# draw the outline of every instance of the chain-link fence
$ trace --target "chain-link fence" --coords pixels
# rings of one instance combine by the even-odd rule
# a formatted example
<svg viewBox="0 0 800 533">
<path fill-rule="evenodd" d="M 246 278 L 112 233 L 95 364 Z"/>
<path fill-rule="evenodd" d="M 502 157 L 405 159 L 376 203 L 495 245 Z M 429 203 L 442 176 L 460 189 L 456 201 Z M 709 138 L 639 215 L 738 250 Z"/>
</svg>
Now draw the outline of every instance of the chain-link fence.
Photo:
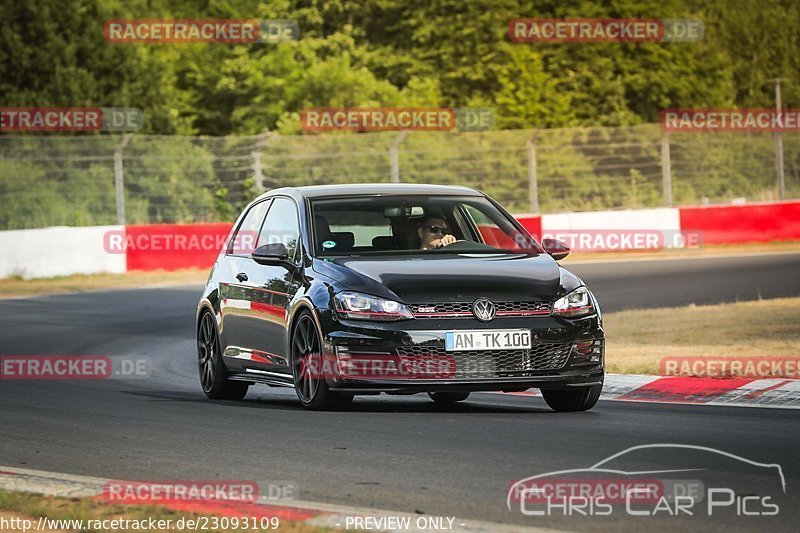
<svg viewBox="0 0 800 533">
<path fill-rule="evenodd" d="M 774 134 L 768 133 L 672 133 L 667 137 L 657 124 L 628 127 L 470 132 L 398 132 L 285 136 L 270 133 L 245 137 L 199 137 L 124 135 L 58 136 L 0 136 L 0 230 L 65 225 L 136 224 L 232 220 L 241 207 L 262 191 L 279 187 L 330 183 L 401 182 L 467 185 L 487 192 L 513 212 L 556 212 L 729 202 L 740 197 L 748 201 L 779 200 Z M 786 199 L 800 197 L 800 133 L 783 133 Z"/>
</svg>

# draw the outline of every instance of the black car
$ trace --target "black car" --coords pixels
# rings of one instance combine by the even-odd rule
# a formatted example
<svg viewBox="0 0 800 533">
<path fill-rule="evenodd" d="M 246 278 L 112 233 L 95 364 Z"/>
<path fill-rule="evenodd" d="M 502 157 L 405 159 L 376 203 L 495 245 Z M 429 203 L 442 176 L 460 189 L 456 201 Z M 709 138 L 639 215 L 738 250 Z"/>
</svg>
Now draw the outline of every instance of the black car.
<svg viewBox="0 0 800 533">
<path fill-rule="evenodd" d="M 547 403 L 558 412 L 591 409 L 600 397 L 604 376 L 604 333 L 599 305 L 580 279 L 555 263 L 570 251 L 563 243 L 545 239 L 541 245 L 512 216 L 484 193 L 459 186 L 361 184 L 282 188 L 265 193 L 247 207 L 237 221 L 212 270 L 197 311 L 198 360 L 202 389 L 210 399 L 241 399 L 253 383 L 294 388 L 303 406 L 318 409 L 344 408 L 356 394 L 428 394 L 437 403 L 464 401 L 472 391 L 519 392 L 539 387 Z"/>
</svg>

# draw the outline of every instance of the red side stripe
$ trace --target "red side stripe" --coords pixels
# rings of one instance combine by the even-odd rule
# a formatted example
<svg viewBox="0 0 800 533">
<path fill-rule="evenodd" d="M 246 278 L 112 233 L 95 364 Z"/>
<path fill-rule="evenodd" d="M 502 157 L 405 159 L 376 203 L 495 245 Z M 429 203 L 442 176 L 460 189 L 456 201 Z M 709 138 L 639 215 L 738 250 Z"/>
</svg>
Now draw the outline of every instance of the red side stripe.
<svg viewBox="0 0 800 533">
<path fill-rule="evenodd" d="M 250 304 L 250 309 L 253 311 L 257 311 L 283 318 L 285 315 L 285 311 L 284 307 L 272 305 L 259 302 L 251 301 Z"/>
</svg>

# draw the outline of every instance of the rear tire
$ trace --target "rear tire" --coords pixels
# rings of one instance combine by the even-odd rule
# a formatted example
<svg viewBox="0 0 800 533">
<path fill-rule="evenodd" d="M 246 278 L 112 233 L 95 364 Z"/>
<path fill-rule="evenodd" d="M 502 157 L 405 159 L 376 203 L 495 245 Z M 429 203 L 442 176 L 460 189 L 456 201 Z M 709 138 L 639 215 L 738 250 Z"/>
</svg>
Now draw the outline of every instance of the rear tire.
<svg viewBox="0 0 800 533">
<path fill-rule="evenodd" d="M 466 400 L 470 394 L 469 392 L 436 392 L 434 393 L 428 393 L 429 397 L 437 404 L 452 404 L 457 402 Z"/>
<path fill-rule="evenodd" d="M 210 399 L 222 399 L 241 400 L 246 395 L 250 383 L 227 380 L 227 371 L 222 359 L 218 332 L 216 322 L 211 312 L 205 312 L 202 317 L 198 326 L 197 336 L 198 354 L 198 366 L 201 385 L 204 393 Z"/>
<path fill-rule="evenodd" d="M 313 410 L 337 410 L 345 408 L 353 402 L 353 394 L 342 394 L 330 391 L 326 382 L 322 354 L 322 343 L 313 317 L 309 311 L 302 311 L 295 322 L 292 335 L 291 348 L 291 361 L 293 380 L 296 393 L 303 407 Z M 318 375 L 314 376 L 314 369 L 318 369 Z"/>
<path fill-rule="evenodd" d="M 541 391 L 545 401 L 552 409 L 558 412 L 569 412 L 586 411 L 595 406 L 601 395 L 603 384 L 571 389 L 545 390 Z"/>
</svg>

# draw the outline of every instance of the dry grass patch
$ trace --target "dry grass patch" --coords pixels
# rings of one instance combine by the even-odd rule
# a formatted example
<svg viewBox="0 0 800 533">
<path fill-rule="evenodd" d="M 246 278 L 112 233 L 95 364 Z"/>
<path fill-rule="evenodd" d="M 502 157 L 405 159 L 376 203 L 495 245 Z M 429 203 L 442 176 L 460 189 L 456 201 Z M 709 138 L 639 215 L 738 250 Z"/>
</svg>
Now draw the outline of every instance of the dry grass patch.
<svg viewBox="0 0 800 533">
<path fill-rule="evenodd" d="M 36 295 L 69 293 L 128 288 L 165 286 L 174 285 L 203 285 L 207 279 L 210 269 L 189 269 L 176 271 L 161 271 L 131 272 L 120 274 L 77 275 L 53 278 L 40 278 L 28 280 L 17 278 L 10 278 L 0 279 L 0 298 Z"/>
<path fill-rule="evenodd" d="M 706 356 L 715 357 L 738 356 L 800 356 L 800 297 L 725 304 L 677 308 L 623 311 L 604 315 L 607 343 L 606 349 L 607 371 L 616 373 L 660 374 L 660 359 L 665 356 Z"/>
</svg>

